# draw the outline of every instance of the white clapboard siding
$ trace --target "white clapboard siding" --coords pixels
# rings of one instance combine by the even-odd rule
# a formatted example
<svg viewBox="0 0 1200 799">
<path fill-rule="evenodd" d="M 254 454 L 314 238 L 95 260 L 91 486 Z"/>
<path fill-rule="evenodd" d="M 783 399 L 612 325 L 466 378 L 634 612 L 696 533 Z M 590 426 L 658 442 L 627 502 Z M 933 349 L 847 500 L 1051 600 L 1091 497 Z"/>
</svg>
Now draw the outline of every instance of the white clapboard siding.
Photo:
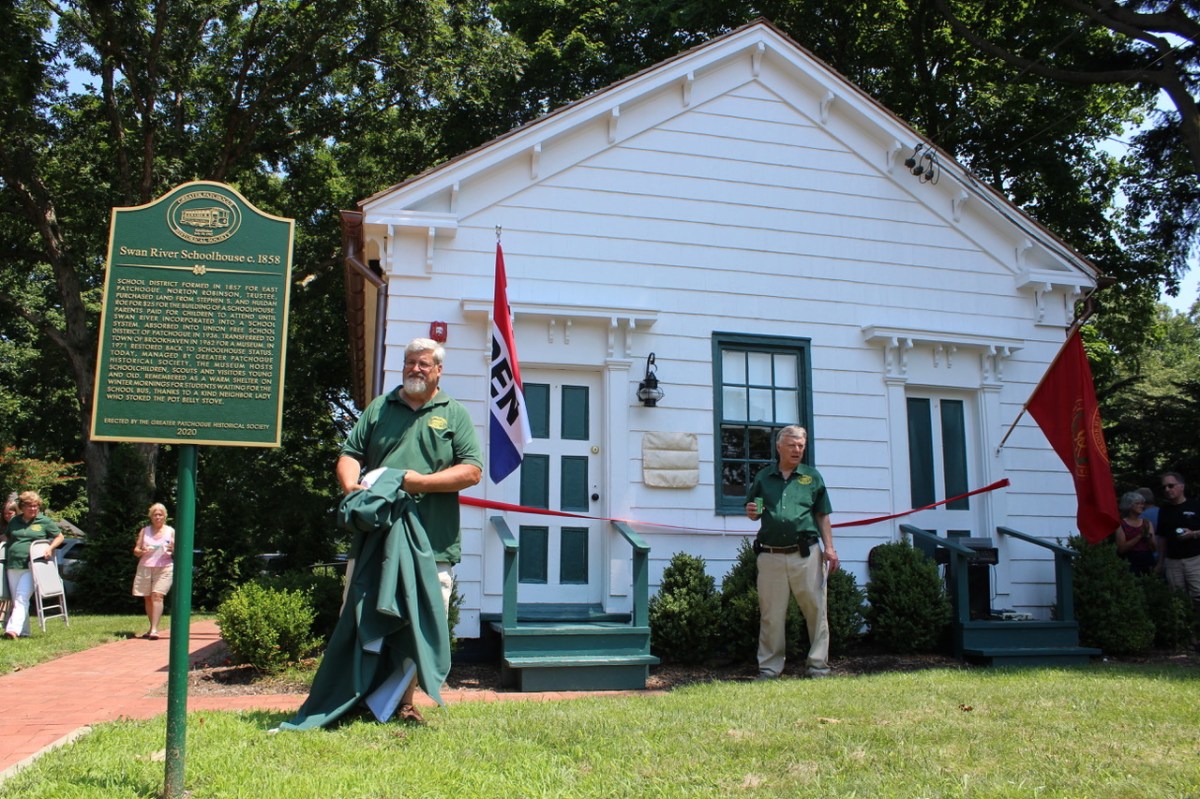
<svg viewBox="0 0 1200 799">
<path fill-rule="evenodd" d="M 1001 452 L 995 449 L 1057 351 L 1074 301 L 1095 283 L 1094 269 L 943 155 L 939 183 L 920 183 L 901 163 L 921 137 L 765 23 L 757 23 L 682 55 L 363 202 L 367 252 L 380 260 L 388 281 L 385 385 L 399 383 L 403 344 L 441 320 L 449 329 L 443 387 L 466 404 L 486 445 L 489 338 L 496 228 L 501 228 L 518 353 L 528 367 L 586 367 L 604 375 L 606 513 L 639 522 L 652 549 L 652 584 L 677 550 L 702 555 L 714 577 L 723 577 L 753 525 L 745 518 L 714 513 L 713 332 L 801 337 L 811 340 L 812 454 L 831 488 L 835 524 L 906 511 L 907 428 L 902 403 L 905 390 L 956 391 L 973 400 L 977 419 L 972 488 L 1007 476 L 1010 488 L 980 500 L 992 521 L 1053 540 L 1073 533 L 1075 505 L 1070 479 L 1031 418 L 1023 419 Z M 476 634 L 479 612 L 498 612 L 499 549 L 484 510 L 463 510 L 464 560 L 457 573 L 465 600 L 459 634 Z M 1000 542 L 1006 560 L 996 571 L 997 603 L 1048 616 L 1053 599 L 1053 564 L 1031 545 Z M 641 481 L 641 438 L 651 431 L 698 434 L 699 484 L 685 489 L 646 488 Z M 844 564 L 865 584 L 867 555 L 873 546 L 896 539 L 902 519 L 836 531 Z M 642 408 L 634 394 L 651 351 L 666 395 L 657 408 Z M 502 492 L 485 479 L 472 496 L 499 497 Z M 628 594 L 617 586 L 606 603 L 627 608 Z M 888 333 L 915 341 L 909 350 L 893 350 Z M 607 554 L 616 563 L 627 548 L 621 542 Z"/>
</svg>

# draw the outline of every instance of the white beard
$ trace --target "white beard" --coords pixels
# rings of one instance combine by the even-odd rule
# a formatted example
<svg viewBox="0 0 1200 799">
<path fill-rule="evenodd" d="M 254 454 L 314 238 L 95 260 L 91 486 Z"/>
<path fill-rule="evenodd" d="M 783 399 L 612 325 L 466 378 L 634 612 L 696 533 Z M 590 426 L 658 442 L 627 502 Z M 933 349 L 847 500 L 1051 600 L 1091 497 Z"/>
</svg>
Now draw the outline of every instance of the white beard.
<svg viewBox="0 0 1200 799">
<path fill-rule="evenodd" d="M 405 392 L 411 395 L 423 396 L 427 390 L 428 385 L 427 381 L 423 376 L 417 375 L 405 377 L 403 385 Z"/>
</svg>

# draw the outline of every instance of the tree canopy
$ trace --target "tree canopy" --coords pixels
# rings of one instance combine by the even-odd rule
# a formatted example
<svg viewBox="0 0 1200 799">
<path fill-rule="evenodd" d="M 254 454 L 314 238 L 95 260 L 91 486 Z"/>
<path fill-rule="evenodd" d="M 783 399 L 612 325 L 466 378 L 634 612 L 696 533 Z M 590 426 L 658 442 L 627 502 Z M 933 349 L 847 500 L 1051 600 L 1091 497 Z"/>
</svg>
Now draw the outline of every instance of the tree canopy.
<svg viewBox="0 0 1200 799">
<path fill-rule="evenodd" d="M 1197 232 L 1196 168 L 1185 97 L 1192 97 L 1194 4 L 923 0 L 769 0 L 763 4 L 706 0 L 218 0 L 15 0 L 0 9 L 6 34 L 0 46 L 0 244 L 7 256 L 0 287 L 0 480 L 8 484 L 41 474 L 53 510 L 68 510 L 122 555 L 149 501 L 171 498 L 176 455 L 171 447 L 116 445 L 88 440 L 109 208 L 145 204 L 186 180 L 228 182 L 264 211 L 297 219 L 286 380 L 284 445 L 276 450 L 214 448 L 200 457 L 198 544 L 231 570 L 255 548 L 291 551 L 299 563 L 326 558 L 334 544 L 328 516 L 334 497 L 330 463 L 355 411 L 349 399 L 338 210 L 551 110 L 764 15 L 1095 262 L 1121 289 L 1099 295 L 1095 339 L 1120 367 L 1101 371 L 1118 389 L 1151 365 L 1140 355 L 1162 330 L 1195 323 L 1160 317 L 1155 303 L 1160 285 L 1175 286 Z M 1124 161 L 1099 145 L 1148 120 Z M 1174 115 L 1154 110 L 1160 90 L 1178 101 Z M 1149 419 L 1151 408 L 1130 401 L 1121 413 Z M 1075 79 L 1064 72 L 1102 73 L 1111 79 Z"/>
</svg>

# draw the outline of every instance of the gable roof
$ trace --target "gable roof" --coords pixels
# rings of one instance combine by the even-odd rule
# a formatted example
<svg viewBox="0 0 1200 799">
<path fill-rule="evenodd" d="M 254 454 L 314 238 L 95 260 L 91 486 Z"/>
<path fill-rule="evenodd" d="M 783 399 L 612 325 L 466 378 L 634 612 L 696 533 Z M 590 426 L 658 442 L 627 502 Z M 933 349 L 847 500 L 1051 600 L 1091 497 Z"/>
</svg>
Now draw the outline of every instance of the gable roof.
<svg viewBox="0 0 1200 799">
<path fill-rule="evenodd" d="M 1018 229 L 1025 239 L 1016 248 L 1014 267 L 1024 283 L 1074 287 L 1076 291 L 1093 286 L 1100 273 L 1089 261 L 944 152 L 926 141 L 909 125 L 766 20 L 760 20 L 669 59 L 515 129 L 453 159 L 366 198 L 359 203 L 367 223 L 453 230 L 458 212 L 455 201 L 463 184 L 518 161 L 528 164 L 530 181 L 539 181 L 584 159 L 592 151 L 601 151 L 661 121 L 645 111 L 648 98 L 666 91 L 677 93 L 681 111 L 713 93 L 704 91 L 705 79 L 731 67 L 745 72 L 744 79 L 766 80 L 768 71 L 790 79 L 786 98 L 832 133 L 878 164 L 880 170 L 895 174 L 908 172 L 903 163 L 918 143 L 936 154 L 942 186 L 922 192 L 929 203 L 940 203 L 939 213 L 960 222 L 967 210 Z M 572 148 L 555 147 L 569 138 Z"/>
</svg>

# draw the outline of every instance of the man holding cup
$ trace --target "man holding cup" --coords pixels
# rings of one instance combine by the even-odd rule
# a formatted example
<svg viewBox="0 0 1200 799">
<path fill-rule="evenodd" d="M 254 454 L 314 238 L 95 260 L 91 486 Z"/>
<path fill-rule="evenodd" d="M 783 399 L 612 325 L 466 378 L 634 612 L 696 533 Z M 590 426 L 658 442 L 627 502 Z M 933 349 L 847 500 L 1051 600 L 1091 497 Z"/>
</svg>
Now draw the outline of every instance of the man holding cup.
<svg viewBox="0 0 1200 799">
<path fill-rule="evenodd" d="M 806 620 L 810 643 L 806 666 L 810 677 L 828 677 L 829 634 L 826 598 L 826 575 L 839 569 L 839 560 L 833 545 L 829 515 L 832 510 L 823 478 L 817 470 L 801 463 L 807 444 L 807 431 L 801 426 L 787 426 L 779 431 L 776 442 L 778 464 L 763 468 L 754 478 L 747 493 L 745 509 L 750 520 L 760 521 L 760 528 L 754 544 L 758 568 L 757 588 L 760 606 L 759 679 L 774 679 L 783 673 L 786 651 L 786 619 L 789 595 L 794 596 Z"/>
</svg>

